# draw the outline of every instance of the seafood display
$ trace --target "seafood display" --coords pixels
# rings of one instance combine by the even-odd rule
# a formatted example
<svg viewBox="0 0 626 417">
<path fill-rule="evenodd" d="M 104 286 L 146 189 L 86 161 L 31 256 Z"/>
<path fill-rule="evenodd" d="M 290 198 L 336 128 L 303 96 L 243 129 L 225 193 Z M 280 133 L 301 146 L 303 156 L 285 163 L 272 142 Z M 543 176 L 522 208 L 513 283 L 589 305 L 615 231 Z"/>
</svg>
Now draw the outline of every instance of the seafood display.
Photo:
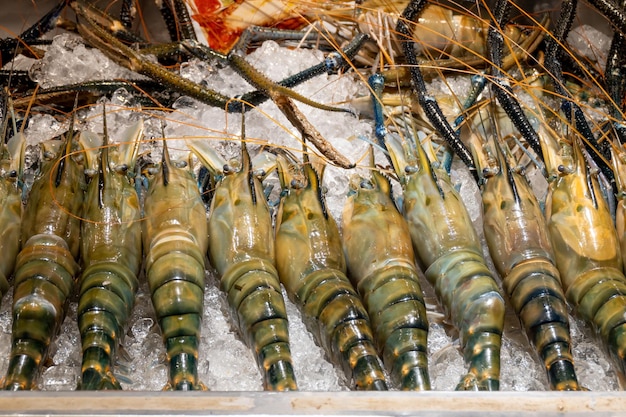
<svg viewBox="0 0 626 417">
<path fill-rule="evenodd" d="M 624 251 L 626 247 L 624 144 L 626 3 L 595 1 L 583 6 L 571 0 L 544 6 L 507 0 L 466 2 L 380 0 L 323 2 L 170 0 L 157 3 L 126 0 L 109 4 L 84 0 L 57 0 L 41 14 L 41 20 L 0 40 L 2 92 L 0 99 L 0 191 L 2 228 L 0 282 L 0 354 L 2 389 L 257 390 L 613 390 L 622 388 L 626 372 Z M 607 49 L 584 37 L 596 30 L 577 25 L 587 12 L 614 24 L 598 35 L 612 39 Z"/>
</svg>

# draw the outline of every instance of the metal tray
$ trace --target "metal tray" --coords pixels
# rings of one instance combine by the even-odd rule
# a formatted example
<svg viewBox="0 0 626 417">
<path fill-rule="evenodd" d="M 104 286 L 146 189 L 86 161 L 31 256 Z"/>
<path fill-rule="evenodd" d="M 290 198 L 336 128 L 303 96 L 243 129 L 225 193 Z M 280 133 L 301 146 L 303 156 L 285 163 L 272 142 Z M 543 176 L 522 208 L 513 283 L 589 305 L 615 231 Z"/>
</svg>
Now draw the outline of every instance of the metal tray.
<svg viewBox="0 0 626 417">
<path fill-rule="evenodd" d="M 185 393 L 163 392 L 28 392 L 11 393 L 0 393 L 0 416 L 112 416 L 116 415 L 133 416 L 259 416 L 282 415 L 307 416 L 354 415 L 359 417 L 374 416 L 418 416 L 422 417 L 447 416 L 483 417 L 488 416 L 526 416 L 539 414 L 543 417 L 560 416 L 591 416 L 598 417 L 626 415 L 626 395 L 621 393 L 589 392 L 552 393 L 548 392 L 425 392 L 419 393 L 397 392 L 299 392 L 279 393 L 257 392 L 191 392 Z"/>
</svg>

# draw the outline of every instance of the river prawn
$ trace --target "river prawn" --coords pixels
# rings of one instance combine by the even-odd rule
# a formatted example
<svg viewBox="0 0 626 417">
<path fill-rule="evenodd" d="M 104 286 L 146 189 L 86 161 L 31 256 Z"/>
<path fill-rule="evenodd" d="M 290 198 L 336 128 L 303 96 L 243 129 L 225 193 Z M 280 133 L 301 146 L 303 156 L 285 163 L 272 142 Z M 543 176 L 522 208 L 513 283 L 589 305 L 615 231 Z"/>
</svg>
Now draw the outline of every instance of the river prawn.
<svg viewBox="0 0 626 417">
<path fill-rule="evenodd" d="M 616 138 L 611 151 L 612 155 L 612 165 L 614 170 L 617 190 L 617 200 L 615 218 L 615 228 L 619 245 L 622 262 L 622 272 L 626 273 L 626 266 L 623 261 L 626 255 L 626 154 L 624 149 L 624 145 L 619 143 Z M 624 357 L 620 355 L 621 363 L 624 367 Z M 619 293 L 623 299 L 626 293 L 623 292 Z M 626 366 L 620 370 L 626 374 Z M 625 351 L 623 347 L 621 352 Z M 613 331 L 617 333 L 617 329 Z"/>
<path fill-rule="evenodd" d="M 469 372 L 460 382 L 456 389 L 498 390 L 499 386 L 500 352 L 504 315 L 504 301 L 491 272 L 486 266 L 479 241 L 463 203 L 444 173 L 440 171 L 434 177 L 425 158 L 423 153 L 420 159 L 423 165 L 419 173 L 407 181 L 403 188 L 405 217 L 408 223 L 416 253 L 425 267 L 425 275 L 433 285 L 460 333 L 461 345 L 465 359 L 469 364 Z M 442 217 L 433 221 L 432 216 Z M 431 237 L 424 243 L 424 236 Z"/>
<path fill-rule="evenodd" d="M 550 160 L 558 165 L 547 167 L 549 172 L 559 173 L 550 185 L 546 206 L 547 225 L 566 297 L 580 317 L 592 324 L 621 372 L 626 372 L 626 279 L 622 271 L 623 264 L 619 241 L 607 203 L 601 195 L 598 181 L 589 171 L 581 149 L 580 138 L 571 134 L 568 141 L 561 139 L 557 146 L 544 146 L 546 153 L 558 150 L 558 154 L 552 154 Z"/>
<path fill-rule="evenodd" d="M 82 373 L 79 389 L 86 390 L 109 389 L 122 389 L 113 372 L 113 361 L 120 340 L 124 333 L 134 302 L 139 283 L 138 276 L 142 262 L 141 213 L 137 192 L 127 175 L 134 170 L 137 149 L 143 130 L 142 121 L 130 127 L 118 149 L 110 148 L 106 127 L 106 115 L 103 114 L 105 130 L 103 142 L 100 136 L 81 134 L 81 142 L 86 153 L 89 168 L 96 172 L 87 189 L 81 233 L 81 256 L 84 269 L 79 281 L 80 291 L 78 306 L 78 324 L 80 331 L 83 356 L 82 363 Z"/>
<path fill-rule="evenodd" d="M 347 263 L 349 277 L 361 296 L 369 314 L 378 348 L 394 382 L 403 390 L 429 390 L 431 386 L 428 372 L 427 345 L 428 323 L 424 298 L 415 265 L 415 260 L 408 226 L 392 200 L 389 180 L 374 168 L 372 151 L 371 156 L 372 171 L 369 179 L 356 175 L 351 181 L 351 192 L 343 211 L 342 241 Z"/>
<path fill-rule="evenodd" d="M 429 139 L 424 143 L 388 131 L 383 127 L 378 129 L 381 146 L 386 148 L 403 190 L 403 215 L 407 221 L 415 253 L 428 280 L 435 288 L 438 298 L 459 332 L 462 351 L 469 370 L 457 386 L 457 390 L 499 390 L 500 354 L 505 308 L 504 301 L 494 277 L 485 262 L 481 244 L 466 208 L 442 164 L 438 163 L 436 154 Z M 382 116 L 378 94 L 374 93 L 374 112 Z"/>
<path fill-rule="evenodd" d="M 254 174 L 245 141 L 242 141 L 242 156 L 239 170 L 224 162 L 207 143 L 188 139 L 187 144 L 218 181 L 212 196 L 209 220 L 209 252 L 211 264 L 216 268 L 220 276 L 220 287 L 226 293 L 231 310 L 246 343 L 255 352 L 258 365 L 263 375 L 263 384 L 266 390 L 278 391 L 297 390 L 297 385 L 291 356 L 286 309 L 275 264 L 274 235 L 270 210 L 264 194 L 261 182 Z"/>
<path fill-rule="evenodd" d="M 166 141 L 164 141 L 162 160 L 158 170 L 151 180 L 144 202 L 143 240 L 145 251 L 145 271 L 166 349 L 169 368 L 169 382 L 165 388 L 175 390 L 191 390 L 206 389 L 198 379 L 197 367 L 205 283 L 205 259 L 208 247 L 208 230 L 205 209 L 194 177 L 190 169 L 178 167 L 170 159 Z"/>
<path fill-rule="evenodd" d="M 472 118 L 474 125 L 468 139 L 481 175 L 481 192 L 483 204 L 483 225 L 485 236 L 494 265 L 501 277 L 504 289 L 524 328 L 529 339 L 534 345 L 545 365 L 550 387 L 556 390 L 580 390 L 573 363 L 567 306 L 542 210 L 526 178 L 522 175 L 520 167 L 513 164 L 511 153 L 503 140 L 506 136 L 513 135 L 512 126 L 502 123 L 501 109 L 494 105 L 493 101 L 488 100 L 479 104 L 479 109 L 473 113 Z"/>
<path fill-rule="evenodd" d="M 9 280 L 13 274 L 16 260 L 21 245 L 20 230 L 22 218 L 22 201 L 23 169 L 26 140 L 23 132 L 18 132 L 14 125 L 14 135 L 0 149 L 0 243 L 0 295 L 4 296 L 9 289 Z M 4 137 L 7 131 L 9 117 L 7 113 L 0 129 L 0 137 Z M 5 97 L 10 100 L 8 93 Z"/>
<path fill-rule="evenodd" d="M 42 173 L 32 186 L 22 221 L 21 233 L 23 245 L 16 261 L 14 284 L 12 343 L 8 370 L 2 385 L 5 390 L 28 390 L 33 388 L 51 342 L 58 332 L 65 314 L 68 298 L 73 290 L 79 269 L 77 259 L 79 251 L 80 219 L 84 188 L 83 168 L 73 159 L 72 152 L 74 134 L 72 122 L 62 148 L 54 159 L 45 163 Z"/>
<path fill-rule="evenodd" d="M 377 352 L 367 311 L 346 275 L 346 264 L 336 223 L 327 211 L 320 186 L 320 178 L 309 162 L 306 152 L 302 169 L 304 177 L 296 180 L 299 169 L 295 159 L 279 155 L 277 160 L 283 193 L 276 218 L 276 261 L 280 279 L 292 301 L 301 308 L 306 326 L 314 335 L 319 345 L 323 347 L 332 362 L 342 368 L 351 385 L 361 390 L 388 390 L 382 363 Z"/>
</svg>

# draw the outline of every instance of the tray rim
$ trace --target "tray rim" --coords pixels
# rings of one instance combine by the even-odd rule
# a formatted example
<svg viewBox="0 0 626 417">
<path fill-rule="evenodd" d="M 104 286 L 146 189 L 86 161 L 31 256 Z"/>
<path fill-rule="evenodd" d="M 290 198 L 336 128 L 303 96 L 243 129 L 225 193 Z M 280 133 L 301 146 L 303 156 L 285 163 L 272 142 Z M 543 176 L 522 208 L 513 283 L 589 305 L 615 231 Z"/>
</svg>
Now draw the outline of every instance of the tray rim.
<svg viewBox="0 0 626 417">
<path fill-rule="evenodd" d="M 0 392 L 0 416 L 55 416 L 59 415 L 78 416 L 185 416 L 218 415 L 231 416 L 307 415 L 405 416 L 409 415 L 432 416 L 525 416 L 539 413 L 543 416 L 605 416 L 626 415 L 626 394 L 619 392 L 520 392 L 512 391 L 490 392 L 452 392 L 448 391 L 408 392 L 393 391 L 385 392 L 248 392 L 138 392 Z"/>
</svg>

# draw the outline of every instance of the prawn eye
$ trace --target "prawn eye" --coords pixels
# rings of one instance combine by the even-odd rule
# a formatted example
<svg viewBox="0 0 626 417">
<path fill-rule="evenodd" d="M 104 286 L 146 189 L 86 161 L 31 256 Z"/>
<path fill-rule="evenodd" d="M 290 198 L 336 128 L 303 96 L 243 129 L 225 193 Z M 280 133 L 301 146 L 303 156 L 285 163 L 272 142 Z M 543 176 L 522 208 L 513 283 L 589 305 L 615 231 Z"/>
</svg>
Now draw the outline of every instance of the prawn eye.
<svg viewBox="0 0 626 417">
<path fill-rule="evenodd" d="M 89 178 L 92 178 L 97 175 L 97 170 L 93 169 L 86 168 L 85 170 L 84 168 L 84 175 Z"/>
<path fill-rule="evenodd" d="M 127 164 L 120 164 L 122 165 L 118 165 L 113 168 L 114 171 L 119 174 L 125 174 L 127 173 L 129 168 Z"/>
<path fill-rule="evenodd" d="M 367 179 L 362 179 L 359 185 L 361 189 L 366 189 L 370 190 L 374 188 L 374 187 L 371 181 Z"/>
</svg>

